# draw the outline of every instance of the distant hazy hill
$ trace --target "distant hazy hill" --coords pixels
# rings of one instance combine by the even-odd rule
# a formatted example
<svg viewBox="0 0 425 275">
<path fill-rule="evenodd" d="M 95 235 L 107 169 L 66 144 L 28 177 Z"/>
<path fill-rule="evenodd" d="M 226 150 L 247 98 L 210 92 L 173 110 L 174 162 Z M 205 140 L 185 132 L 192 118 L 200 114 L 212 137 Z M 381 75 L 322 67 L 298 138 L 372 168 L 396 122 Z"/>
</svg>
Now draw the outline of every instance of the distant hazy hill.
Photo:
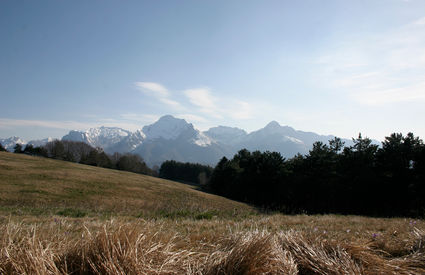
<svg viewBox="0 0 425 275">
<path fill-rule="evenodd" d="M 312 144 L 316 141 L 326 142 L 334 137 L 330 135 L 320 135 L 315 133 L 299 131 L 287 126 L 282 126 L 274 120 L 261 129 L 248 133 L 242 129 L 223 126 L 214 127 L 204 132 L 197 130 L 194 126 L 183 119 L 179 119 L 167 114 L 154 123 L 134 132 L 115 127 L 105 127 L 93 128 L 86 131 L 71 131 L 61 139 L 66 140 L 85 142 L 94 147 L 101 147 L 108 153 L 118 152 L 122 153 L 129 152 L 141 155 L 149 166 L 159 165 L 166 160 L 175 160 L 185 162 L 195 162 L 205 164 L 214 165 L 224 156 L 230 158 L 239 150 L 245 148 L 249 150 L 272 151 L 280 152 L 284 157 L 289 158 L 298 153 L 305 154 L 312 148 Z M 21 139 L 15 137 L 5 140 L 0 140 L 10 150 Z M 347 145 L 352 145 L 352 140 L 344 140 Z"/>
</svg>

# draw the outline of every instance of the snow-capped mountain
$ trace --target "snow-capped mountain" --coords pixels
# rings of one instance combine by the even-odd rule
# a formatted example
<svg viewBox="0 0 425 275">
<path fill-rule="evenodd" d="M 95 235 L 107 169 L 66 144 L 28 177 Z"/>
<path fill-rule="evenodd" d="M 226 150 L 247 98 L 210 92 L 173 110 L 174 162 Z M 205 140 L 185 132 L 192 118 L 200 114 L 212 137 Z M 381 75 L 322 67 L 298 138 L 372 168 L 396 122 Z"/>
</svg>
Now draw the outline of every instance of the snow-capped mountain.
<svg viewBox="0 0 425 275">
<path fill-rule="evenodd" d="M 131 152 L 141 145 L 146 138 L 146 136 L 141 130 L 137 130 L 137 131 L 131 133 L 120 141 L 104 149 L 107 153 L 111 153 L 118 152 L 120 153 Z"/>
<path fill-rule="evenodd" d="M 38 147 L 46 145 L 47 143 L 53 141 L 54 139 L 50 137 L 47 138 L 38 140 L 32 140 L 27 143 L 27 145 L 31 145 L 35 147 Z"/>
<path fill-rule="evenodd" d="M 148 165 L 159 165 L 166 160 L 173 160 L 185 162 L 195 162 L 207 164 L 215 164 L 224 153 L 221 147 L 212 139 L 198 130 L 191 124 L 182 119 L 175 118 L 171 116 L 163 116 L 156 123 L 143 127 L 142 131 L 146 136 L 145 141 L 132 152 L 142 156 Z"/>
<path fill-rule="evenodd" d="M 14 148 L 16 144 L 26 145 L 26 141 L 18 137 L 14 136 L 12 137 L 7 138 L 3 139 L 0 139 L 0 142 L 4 148 L 8 151 L 14 151 Z"/>
<path fill-rule="evenodd" d="M 289 158 L 298 153 L 305 154 L 311 149 L 314 142 L 319 141 L 326 143 L 335 136 L 319 135 L 315 133 L 299 131 L 287 126 L 282 126 L 276 121 L 271 122 L 261 129 L 248 133 L 242 129 L 223 126 L 214 127 L 202 132 L 183 119 L 179 119 L 167 114 L 154 123 L 134 132 L 115 127 L 104 127 L 92 128 L 86 131 L 71 131 L 61 139 L 63 140 L 78 141 L 86 143 L 94 147 L 100 147 L 110 154 L 115 152 L 124 153 L 128 152 L 140 155 L 149 166 L 159 165 L 166 160 L 174 160 L 184 162 L 195 162 L 214 166 L 223 156 L 230 158 L 241 149 L 245 148 L 251 151 L 257 150 L 264 151 L 276 151 L 281 153 L 285 158 Z M 27 144 L 24 140 L 17 137 L 12 137 L 7 139 L 0 139 L 0 143 L 7 149 L 12 151 L 16 143 Z M 28 142 L 36 147 L 53 140 L 49 139 Z M 352 145 L 352 140 L 343 140 L 346 146 Z"/>
<path fill-rule="evenodd" d="M 209 129 L 209 130 L 204 132 L 204 134 L 217 142 L 222 144 L 233 145 L 239 143 L 247 136 L 247 132 L 241 129 L 237 128 L 230 127 L 224 126 L 217 126 L 219 127 L 214 127 Z"/>
<path fill-rule="evenodd" d="M 172 115 L 167 115 L 162 117 L 156 122 L 150 125 L 143 127 L 142 131 L 145 135 L 147 140 L 152 140 L 156 139 L 161 138 L 168 140 L 172 140 L 177 138 L 181 133 L 185 131 L 191 127 L 194 127 L 183 119 L 174 118 Z"/>
<path fill-rule="evenodd" d="M 143 127 L 142 131 L 146 137 L 145 140 L 149 141 L 161 139 L 170 140 L 175 140 L 183 135 L 187 136 L 188 140 L 193 143 L 199 146 L 204 147 L 212 144 L 212 139 L 203 133 L 196 129 L 194 127 L 192 124 L 188 123 L 183 119 L 174 118 L 172 115 L 167 115 L 162 117 L 156 122 L 150 125 Z"/>
<path fill-rule="evenodd" d="M 27 142 L 23 139 L 19 137 L 14 136 L 9 138 L 4 139 L 0 139 L 0 142 L 6 150 L 13 152 L 16 144 L 20 144 L 22 145 L 24 150 L 26 145 L 31 145 L 35 147 L 43 146 L 47 143 L 53 141 L 54 139 L 50 137 L 44 139 L 36 140 L 32 140 L 28 142 Z"/>
<path fill-rule="evenodd" d="M 290 158 L 298 153 L 305 154 L 312 148 L 314 142 L 319 141 L 326 143 L 335 137 L 331 135 L 320 135 L 315 133 L 299 131 L 287 126 L 281 126 L 277 121 L 272 121 L 263 128 L 256 131 L 252 132 L 241 138 L 239 142 L 235 145 L 238 150 L 241 148 L 245 148 L 251 151 L 257 150 L 264 151 L 273 151 L 280 152 L 285 158 Z M 342 139 L 346 146 L 352 145 L 352 140 Z"/>
<path fill-rule="evenodd" d="M 121 142 L 125 139 L 132 135 L 132 132 L 116 127 L 106 127 L 102 126 L 97 128 L 92 128 L 84 132 L 80 131 L 71 131 L 61 139 L 63 140 L 76 141 L 84 142 L 94 147 L 100 147 L 107 151 L 109 147 L 115 146 L 117 143 Z"/>
<path fill-rule="evenodd" d="M 312 144 L 307 144 L 302 140 L 295 137 L 293 132 L 294 130 L 290 127 L 278 125 L 280 124 L 275 121 L 272 121 L 263 128 L 259 130 L 252 132 L 245 137 L 243 139 L 238 145 L 239 147 L 248 149 L 252 151 L 256 150 L 265 151 L 275 151 L 280 152 L 283 156 L 287 157 L 291 157 L 298 153 L 304 154 Z"/>
</svg>

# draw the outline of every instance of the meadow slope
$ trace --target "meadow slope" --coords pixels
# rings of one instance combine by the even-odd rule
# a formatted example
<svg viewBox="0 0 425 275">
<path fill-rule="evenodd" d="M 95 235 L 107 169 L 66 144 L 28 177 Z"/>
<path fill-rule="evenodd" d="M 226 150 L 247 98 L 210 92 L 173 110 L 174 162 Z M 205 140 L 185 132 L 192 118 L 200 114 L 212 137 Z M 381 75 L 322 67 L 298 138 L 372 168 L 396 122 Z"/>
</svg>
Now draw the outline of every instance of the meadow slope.
<svg viewBox="0 0 425 275">
<path fill-rule="evenodd" d="M 352 216 L 326 215 L 301 215 L 261 214 L 250 206 L 198 191 L 187 185 L 146 176 L 53 160 L 8 153 L 0 153 L 0 274 L 336 274 L 425 274 L 425 221 L 420 219 L 394 218 L 389 219 Z"/>
<path fill-rule="evenodd" d="M 255 211 L 249 206 L 218 196 L 198 191 L 189 185 L 148 176 L 122 171 L 102 168 L 56 160 L 4 152 L 0 152 L 0 214 L 27 215 L 50 215 L 60 213 L 64 215 L 113 216 L 123 216 L 148 217 L 160 215 L 167 216 L 184 216 L 208 214 L 219 215 L 245 215 Z"/>
</svg>

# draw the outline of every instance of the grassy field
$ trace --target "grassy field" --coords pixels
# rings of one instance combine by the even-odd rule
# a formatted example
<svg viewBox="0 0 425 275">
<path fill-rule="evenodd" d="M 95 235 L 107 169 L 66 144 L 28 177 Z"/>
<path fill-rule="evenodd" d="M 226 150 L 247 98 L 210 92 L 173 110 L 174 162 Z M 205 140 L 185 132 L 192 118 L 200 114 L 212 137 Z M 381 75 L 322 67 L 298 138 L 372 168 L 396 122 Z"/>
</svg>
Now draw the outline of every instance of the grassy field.
<svg viewBox="0 0 425 275">
<path fill-rule="evenodd" d="M 43 216 L 58 215 L 76 217 L 86 216 L 93 217 L 127 216 L 148 218 L 162 216 L 202 217 L 202 215 L 211 216 L 245 216 L 255 212 L 254 209 L 244 204 L 213 195 L 197 191 L 192 186 L 157 178 L 117 170 L 107 169 L 44 158 L 0 152 L 0 215 Z"/>
<path fill-rule="evenodd" d="M 0 274 L 425 274 L 425 221 L 402 218 L 387 219 L 352 216 L 324 215 L 309 216 L 305 215 L 290 216 L 278 214 L 262 214 L 249 206 L 198 191 L 187 185 L 139 175 L 58 161 L 0 152 Z"/>
</svg>

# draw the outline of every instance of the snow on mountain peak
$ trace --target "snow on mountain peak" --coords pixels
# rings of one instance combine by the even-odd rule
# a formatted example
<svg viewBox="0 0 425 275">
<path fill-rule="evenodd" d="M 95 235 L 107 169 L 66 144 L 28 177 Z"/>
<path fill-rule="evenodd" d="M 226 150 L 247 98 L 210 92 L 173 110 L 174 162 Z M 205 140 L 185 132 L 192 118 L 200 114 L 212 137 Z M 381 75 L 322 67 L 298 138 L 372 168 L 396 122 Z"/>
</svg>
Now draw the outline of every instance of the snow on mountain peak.
<svg viewBox="0 0 425 275">
<path fill-rule="evenodd" d="M 67 140 L 84 142 L 94 147 L 106 148 L 115 144 L 121 141 L 126 138 L 132 134 L 131 132 L 117 127 L 110 127 L 100 126 L 102 127 L 92 128 L 84 132 L 78 131 L 71 131 L 61 139 L 63 140 Z"/>
<path fill-rule="evenodd" d="M 26 143 L 26 141 L 16 136 L 15 136 L 4 139 L 0 139 L 0 142 L 5 149 L 9 151 L 13 151 L 15 145 L 18 144 L 25 145 Z"/>
<path fill-rule="evenodd" d="M 183 132 L 188 129 L 193 128 L 193 125 L 188 123 L 183 119 L 174 118 L 172 115 L 167 115 L 162 117 L 156 122 L 148 126 L 144 126 L 142 130 L 145 135 L 147 140 L 151 140 L 159 138 L 163 138 L 167 140 L 171 140 L 175 139 Z"/>
<path fill-rule="evenodd" d="M 92 128 L 85 132 L 85 135 L 88 143 L 92 145 L 92 146 L 105 148 L 119 142 L 131 134 L 131 132 L 117 127 L 106 127 L 102 126 L 97 128 Z"/>
<path fill-rule="evenodd" d="M 192 139 L 193 143 L 199 146 L 204 147 L 208 146 L 212 144 L 212 140 L 207 136 L 203 133 L 198 131 L 197 132 L 196 138 Z"/>
<path fill-rule="evenodd" d="M 46 138 L 37 140 L 32 140 L 28 142 L 28 145 L 31 145 L 35 147 L 38 147 L 46 145 L 47 143 L 53 141 L 54 139 L 50 137 Z"/>
<path fill-rule="evenodd" d="M 301 140 L 293 137 L 287 136 L 284 137 L 284 138 L 294 143 L 300 144 L 304 144 L 305 143 Z"/>
<path fill-rule="evenodd" d="M 102 127 L 95 128 L 91 128 L 84 133 L 86 133 L 88 137 L 98 137 L 102 136 L 104 137 L 108 136 L 119 137 L 124 137 L 128 136 L 131 132 L 128 131 L 117 127 L 110 127 L 100 126 Z"/>
<path fill-rule="evenodd" d="M 243 130 L 239 128 L 233 127 L 221 126 L 217 126 L 219 127 L 214 127 L 209 129 L 208 131 L 204 132 L 204 134 L 216 141 L 221 143 L 228 144 L 232 144 L 237 142 L 248 134 Z"/>
</svg>

